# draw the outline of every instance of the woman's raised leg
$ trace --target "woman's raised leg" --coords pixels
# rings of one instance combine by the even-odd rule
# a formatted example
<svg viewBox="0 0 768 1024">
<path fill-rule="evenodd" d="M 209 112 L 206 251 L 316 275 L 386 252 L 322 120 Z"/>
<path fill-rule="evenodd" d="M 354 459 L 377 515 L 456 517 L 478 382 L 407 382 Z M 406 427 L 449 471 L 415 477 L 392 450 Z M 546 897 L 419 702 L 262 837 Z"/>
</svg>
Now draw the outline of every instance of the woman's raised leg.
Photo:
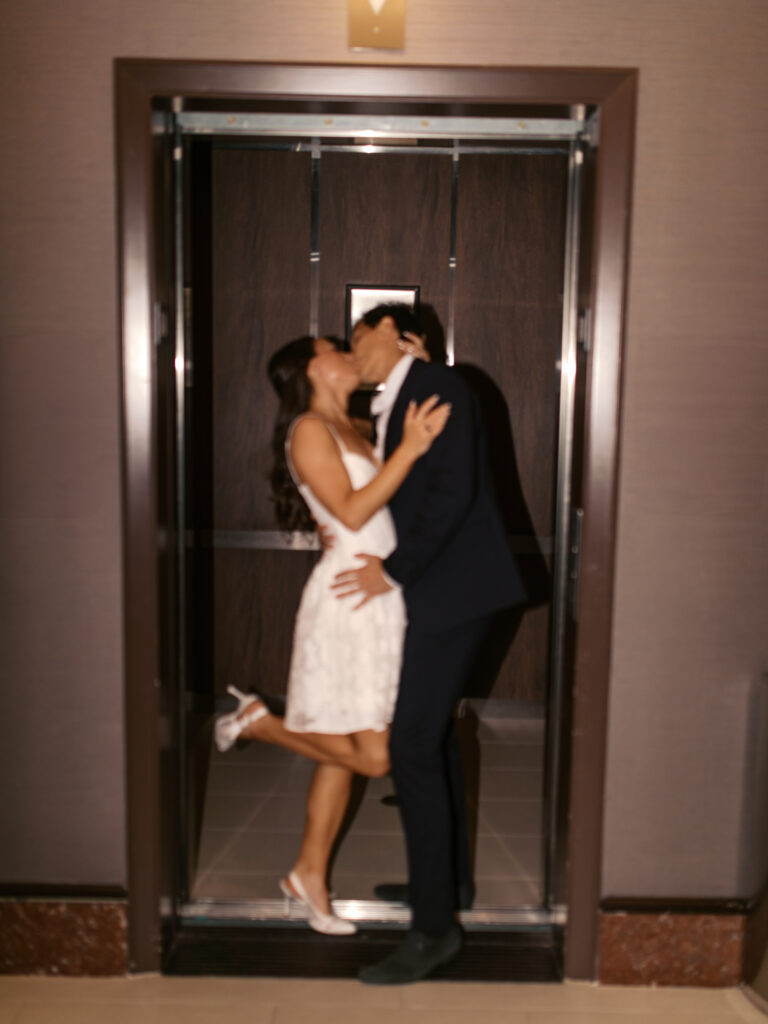
<svg viewBox="0 0 768 1024">
<path fill-rule="evenodd" d="M 256 740 L 284 747 L 321 763 L 347 768 L 355 773 L 371 777 L 382 777 L 390 771 L 388 747 L 389 730 L 367 730 L 347 735 L 295 732 L 287 730 L 282 718 L 268 713 L 246 726 L 239 735 L 244 739 Z M 243 711 L 245 717 L 250 712 L 250 706 Z"/>
</svg>

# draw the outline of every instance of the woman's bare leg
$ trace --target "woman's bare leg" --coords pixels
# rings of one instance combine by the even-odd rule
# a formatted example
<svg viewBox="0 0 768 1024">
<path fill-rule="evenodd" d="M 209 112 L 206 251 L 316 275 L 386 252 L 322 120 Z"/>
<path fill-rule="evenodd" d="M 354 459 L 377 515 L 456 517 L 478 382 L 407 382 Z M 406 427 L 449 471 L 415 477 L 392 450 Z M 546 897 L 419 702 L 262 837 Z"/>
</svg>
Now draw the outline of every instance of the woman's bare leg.
<svg viewBox="0 0 768 1024">
<path fill-rule="evenodd" d="M 240 734 L 242 738 L 270 743 L 292 750 L 320 763 L 339 766 L 369 777 L 381 777 L 389 772 L 389 755 L 388 751 L 389 731 L 366 730 L 346 735 L 292 732 L 286 729 L 283 718 L 269 714 L 248 725 Z M 250 704 L 242 713 L 246 716 L 252 708 Z"/>
<path fill-rule="evenodd" d="M 330 854 L 344 816 L 349 799 L 353 775 L 350 769 L 328 764 L 317 764 L 308 793 L 304 834 L 298 857 L 293 869 L 298 875 L 309 897 L 322 912 L 327 913 L 331 911 L 327 887 L 327 878 Z"/>
</svg>

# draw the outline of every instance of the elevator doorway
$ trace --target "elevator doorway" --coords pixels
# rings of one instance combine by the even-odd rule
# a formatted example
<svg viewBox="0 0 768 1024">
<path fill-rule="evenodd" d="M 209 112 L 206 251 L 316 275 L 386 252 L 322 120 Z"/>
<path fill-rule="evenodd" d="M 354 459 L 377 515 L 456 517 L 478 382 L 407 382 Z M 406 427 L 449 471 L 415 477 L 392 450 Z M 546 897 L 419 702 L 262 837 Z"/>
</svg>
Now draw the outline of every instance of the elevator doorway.
<svg viewBox="0 0 768 1024">
<path fill-rule="evenodd" d="M 596 202 L 582 221 L 588 244 L 576 247 L 583 272 L 577 275 L 575 259 L 564 274 L 572 298 L 564 307 L 560 369 L 565 368 L 558 423 L 571 423 L 570 459 L 584 437 L 584 462 L 572 461 L 572 480 L 558 468 L 556 507 L 563 487 L 570 488 L 574 517 L 556 521 L 553 580 L 569 597 L 555 606 L 566 611 L 551 635 L 566 656 L 556 661 L 569 684 L 571 662 L 576 665 L 578 689 L 560 688 L 561 714 L 548 716 L 547 773 L 558 779 L 571 760 L 571 793 L 545 809 L 550 838 L 559 835 L 569 810 L 568 879 L 548 868 L 546 915 L 563 914 L 567 889 L 569 977 L 594 977 L 606 691 L 609 661 L 620 367 L 636 73 L 617 69 L 483 69 L 273 65 L 119 60 L 116 65 L 123 361 L 124 486 L 129 862 L 129 925 L 132 969 L 156 969 L 183 924 L 194 860 L 200 772 L 209 755 L 201 722 L 211 718 L 210 696 L 189 686 L 186 638 L 200 623 L 182 607 L 194 575 L 212 572 L 212 562 L 186 558 L 189 536 L 176 499 L 190 480 L 183 441 L 189 428 L 185 390 L 205 368 L 187 359 L 187 315 L 193 303 L 185 254 L 183 189 L 172 187 L 184 174 L 184 142 L 175 113 L 226 113 L 228 126 L 236 126 L 243 111 L 323 114 L 326 125 L 331 114 L 415 115 L 424 127 L 435 116 L 474 118 L 473 130 L 486 115 L 505 117 L 523 131 L 532 119 L 581 121 L 574 163 L 583 162 L 585 202 Z M 570 589 L 567 581 L 577 566 L 580 537 L 586 571 Z M 552 742 L 552 723 L 574 742 L 571 759 L 563 743 Z M 580 204 L 569 205 L 567 231 L 572 232 Z M 228 942 L 234 929 L 217 929 L 216 943 Z M 553 845 L 562 865 L 566 845 Z M 501 945 L 508 949 L 512 932 L 506 930 Z M 206 316 L 198 301 L 194 321 Z M 563 106 L 586 101 L 596 107 Z M 568 717 L 573 693 L 573 729 Z M 508 957 L 501 976 L 510 977 Z"/>
<path fill-rule="evenodd" d="M 374 119 L 183 113 L 174 116 L 177 255 L 175 277 L 185 302 L 174 359 L 177 375 L 177 532 L 186 539 L 179 560 L 181 701 L 188 708 L 180 756 L 187 769 L 182 812 L 182 918 L 264 922 L 301 922 L 302 910 L 286 910 L 275 883 L 291 866 L 300 842 L 304 797 L 313 765 L 283 751 L 256 743 L 223 756 L 210 749 L 210 709 L 228 709 L 227 685 L 284 693 L 296 606 L 317 552 L 316 537 L 278 532 L 266 484 L 276 403 L 266 379 L 266 362 L 283 341 L 307 333 L 345 338 L 347 286 L 416 285 L 431 358 L 452 363 L 480 397 L 497 495 L 530 597 L 527 605 L 501 616 L 459 711 L 475 867 L 476 903 L 462 918 L 466 927 L 562 926 L 563 800 L 564 637 L 573 584 L 568 552 L 576 388 L 574 370 L 583 156 L 590 127 L 584 110 L 575 117 L 527 124 L 506 119 L 432 118 L 428 130 L 414 118 L 393 118 L 383 131 Z M 360 922 L 406 924 L 409 911 L 374 899 L 374 884 L 406 878 L 404 847 L 391 780 L 361 781 L 335 858 L 333 880 L 338 911 Z M 370 392 L 356 395 L 357 412 L 365 420 Z"/>
</svg>

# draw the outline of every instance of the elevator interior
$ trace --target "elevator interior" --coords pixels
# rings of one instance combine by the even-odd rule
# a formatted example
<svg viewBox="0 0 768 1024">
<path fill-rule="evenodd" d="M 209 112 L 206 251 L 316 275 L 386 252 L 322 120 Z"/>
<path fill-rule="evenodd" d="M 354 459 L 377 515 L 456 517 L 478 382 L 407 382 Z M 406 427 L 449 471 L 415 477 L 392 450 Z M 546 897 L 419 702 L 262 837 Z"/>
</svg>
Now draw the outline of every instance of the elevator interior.
<svg viewBox="0 0 768 1024">
<path fill-rule="evenodd" d="M 267 358 L 285 339 L 307 333 L 344 336 L 346 285 L 418 285 L 432 354 L 451 362 L 480 393 L 499 501 L 531 595 L 530 607 L 505 617 L 459 713 L 475 846 L 477 905 L 463 917 L 466 928 L 562 923 L 565 918 L 563 870 L 568 718 L 569 634 L 577 584 L 580 373 L 589 330 L 580 314 L 582 215 L 589 196 L 586 154 L 594 141 L 594 122 L 578 107 L 558 119 L 332 116 L 179 111 L 162 115 L 162 131 L 174 133 L 172 238 L 166 242 L 177 310 L 167 389 L 174 399 L 167 433 L 174 438 L 179 609 L 176 654 L 181 685 L 178 812 L 181 826 L 179 885 L 182 917 L 217 921 L 286 922 L 286 912 L 274 886 L 296 849 L 309 767 L 284 752 L 255 744 L 225 757 L 210 754 L 211 711 L 224 706 L 226 686 L 255 684 L 274 693 L 285 688 L 293 615 L 303 583 L 317 555 L 315 538 L 276 531 L 265 480 L 274 403 L 264 375 Z M 365 922 L 404 925 L 408 910 L 374 901 L 371 885 L 403 876 L 404 861 L 391 782 L 361 784 L 333 870 L 340 912 Z"/>
</svg>

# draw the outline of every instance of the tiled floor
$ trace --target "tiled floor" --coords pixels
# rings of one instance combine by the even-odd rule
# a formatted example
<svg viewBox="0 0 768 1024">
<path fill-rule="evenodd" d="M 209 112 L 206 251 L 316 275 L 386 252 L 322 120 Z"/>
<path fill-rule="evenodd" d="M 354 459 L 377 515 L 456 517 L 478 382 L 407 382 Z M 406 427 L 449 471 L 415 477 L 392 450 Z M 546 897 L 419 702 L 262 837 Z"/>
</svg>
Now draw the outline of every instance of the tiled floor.
<svg viewBox="0 0 768 1024">
<path fill-rule="evenodd" d="M 313 766 L 304 759 L 281 749 L 255 743 L 223 755 L 212 751 L 196 880 L 192 889 L 193 898 L 231 900 L 276 899 L 276 881 L 292 864 L 298 849 L 303 821 L 304 797 Z M 541 902 L 542 854 L 542 793 L 544 720 L 539 717 L 501 717 L 497 705 L 491 715 L 461 719 L 460 728 L 467 773 L 471 817 L 476 820 L 475 876 L 477 891 L 475 908 L 536 906 Z M 391 779 L 369 780 L 354 821 L 340 849 L 333 871 L 333 888 L 342 899 L 373 899 L 372 887 L 379 881 L 406 879 L 404 845 L 397 808 L 385 800 L 393 791 Z"/>
<path fill-rule="evenodd" d="M 174 978 L 145 975 L 124 979 L 0 978 L 0 1024 L 338 1024 L 471 1024 L 615 1024 L 765 1024 L 767 1019 L 740 990 L 662 989 L 599 987 L 577 983 L 548 986 L 491 984 L 427 983 L 399 988 L 370 988 L 353 981 L 319 981 L 256 979 Z"/>
</svg>

